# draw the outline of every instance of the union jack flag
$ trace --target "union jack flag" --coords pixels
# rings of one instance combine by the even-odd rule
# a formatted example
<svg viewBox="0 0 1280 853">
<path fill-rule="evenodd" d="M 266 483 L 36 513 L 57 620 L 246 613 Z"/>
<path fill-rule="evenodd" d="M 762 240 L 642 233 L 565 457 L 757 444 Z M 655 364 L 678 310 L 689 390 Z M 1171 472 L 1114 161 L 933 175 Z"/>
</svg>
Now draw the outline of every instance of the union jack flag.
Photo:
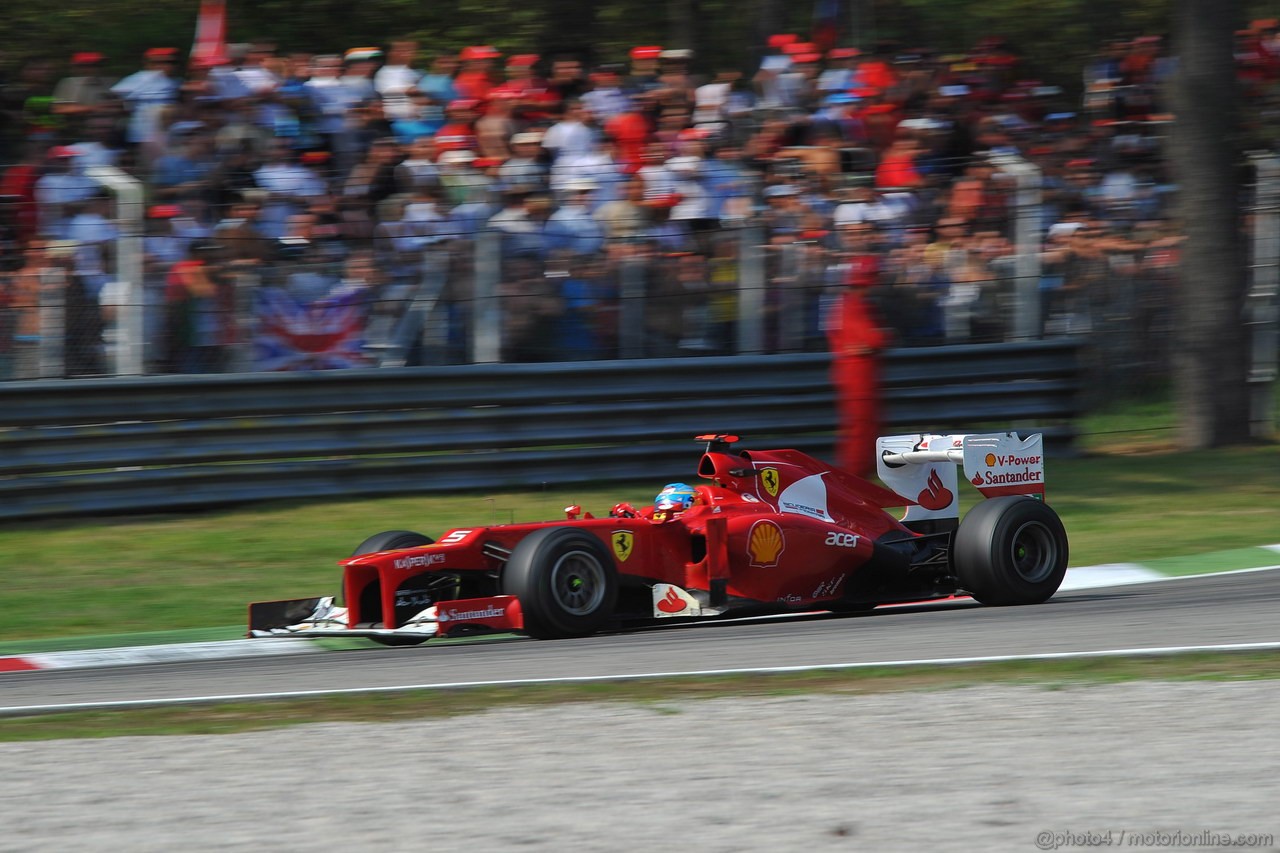
<svg viewBox="0 0 1280 853">
<path fill-rule="evenodd" d="M 256 292 L 257 331 L 254 340 L 254 358 L 256 369 L 268 371 L 301 371 L 352 368 L 370 366 L 372 362 L 363 349 L 368 303 L 363 293 L 351 292 L 308 303 L 302 302 L 281 288 L 264 288 Z"/>
</svg>

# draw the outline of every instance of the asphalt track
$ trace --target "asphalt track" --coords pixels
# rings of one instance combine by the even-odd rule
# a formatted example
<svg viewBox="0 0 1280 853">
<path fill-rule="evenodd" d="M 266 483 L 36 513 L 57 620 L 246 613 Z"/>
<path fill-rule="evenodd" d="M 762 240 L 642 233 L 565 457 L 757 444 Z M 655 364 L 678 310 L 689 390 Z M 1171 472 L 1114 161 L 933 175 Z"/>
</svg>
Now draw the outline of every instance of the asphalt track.
<svg viewBox="0 0 1280 853">
<path fill-rule="evenodd" d="M 927 659 L 1098 652 L 1107 650 L 1280 642 L 1280 569 L 1061 593 L 1043 606 L 991 609 L 967 602 L 880 610 L 854 617 L 814 616 L 744 622 L 690 624 L 568 641 L 498 640 L 471 644 L 359 650 L 248 659 L 203 661 L 0 675 L 0 710 L 65 704 L 143 702 L 287 692 L 453 685 L 470 682 L 628 676 L 643 674 L 850 664 Z"/>
</svg>

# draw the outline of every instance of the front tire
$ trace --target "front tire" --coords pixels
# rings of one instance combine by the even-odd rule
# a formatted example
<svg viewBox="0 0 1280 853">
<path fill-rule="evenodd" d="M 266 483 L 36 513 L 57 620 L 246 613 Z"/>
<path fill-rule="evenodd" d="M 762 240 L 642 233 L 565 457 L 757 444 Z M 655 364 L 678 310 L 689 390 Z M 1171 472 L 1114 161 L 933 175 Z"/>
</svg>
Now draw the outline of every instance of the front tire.
<svg viewBox="0 0 1280 853">
<path fill-rule="evenodd" d="M 618 596 L 618 578 L 612 555 L 595 535 L 571 528 L 558 527 L 538 530 L 517 544 L 503 571 L 502 580 L 503 592 L 518 597 L 524 617 L 524 631 L 536 639 L 556 639 L 589 635 L 603 628 L 613 614 Z"/>
<path fill-rule="evenodd" d="M 1049 599 L 1061 585 L 1067 567 L 1069 551 L 1065 530 L 1056 512 L 1041 501 L 1026 496 L 1005 496 L 986 500 L 970 510 L 959 526 L 952 549 L 952 561 L 961 588 L 969 592 L 980 603 L 999 606 L 1037 604 Z"/>
<path fill-rule="evenodd" d="M 416 547 L 433 544 L 434 540 L 427 536 L 411 531 L 393 530 L 383 532 L 370 537 L 356 547 L 351 556 L 359 556 L 389 550 Z M 427 637 L 398 636 L 376 637 L 368 637 L 374 642 L 383 646 L 394 647 L 417 646 L 427 641 Z M 375 582 L 365 589 L 365 597 L 370 600 L 369 606 L 376 610 L 380 605 L 380 592 L 378 584 Z"/>
</svg>

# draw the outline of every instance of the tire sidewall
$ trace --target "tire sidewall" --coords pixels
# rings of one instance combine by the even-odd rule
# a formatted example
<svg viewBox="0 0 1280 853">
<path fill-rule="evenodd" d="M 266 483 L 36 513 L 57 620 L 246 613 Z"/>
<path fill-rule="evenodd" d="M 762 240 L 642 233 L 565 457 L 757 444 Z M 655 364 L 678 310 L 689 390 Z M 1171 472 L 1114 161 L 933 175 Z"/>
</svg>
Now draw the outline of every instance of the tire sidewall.
<svg viewBox="0 0 1280 853">
<path fill-rule="evenodd" d="M 953 548 L 953 564 L 961 587 L 969 592 L 981 603 L 995 605 L 1017 605 L 1042 603 L 1057 591 L 1065 575 L 1069 554 L 1065 530 L 1056 512 L 1041 501 L 1026 496 L 1004 496 L 986 500 L 969 511 L 957 531 Z M 1013 537 L 1028 525 L 1038 526 L 1053 545 L 1052 564 L 1044 579 L 1029 581 L 1020 574 L 1014 564 Z"/>
<path fill-rule="evenodd" d="M 403 530 L 391 530 L 376 534 L 368 538 L 358 545 L 351 555 L 353 557 L 385 551 L 433 544 L 434 540 L 430 537 L 413 531 Z"/>
<path fill-rule="evenodd" d="M 585 531 L 563 526 L 535 531 L 517 544 L 503 570 L 502 585 L 504 593 L 514 595 L 519 599 L 525 623 L 525 632 L 534 637 L 544 639 L 585 636 L 603 628 L 612 617 L 618 597 L 617 570 L 612 556 L 599 538 Z M 593 559 L 598 565 L 603 590 L 599 600 L 589 613 L 574 613 L 566 609 L 553 588 L 555 567 L 564 557 L 574 553 L 581 553 Z"/>
</svg>

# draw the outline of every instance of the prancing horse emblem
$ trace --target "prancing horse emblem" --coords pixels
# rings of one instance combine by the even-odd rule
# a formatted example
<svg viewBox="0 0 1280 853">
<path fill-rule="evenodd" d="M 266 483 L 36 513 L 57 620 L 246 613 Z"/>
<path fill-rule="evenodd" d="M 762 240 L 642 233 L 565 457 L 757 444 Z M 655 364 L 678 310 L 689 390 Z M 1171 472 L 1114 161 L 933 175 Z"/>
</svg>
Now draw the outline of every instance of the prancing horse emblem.
<svg viewBox="0 0 1280 853">
<path fill-rule="evenodd" d="M 760 479 L 766 491 L 770 497 L 776 497 L 778 493 L 780 484 L 778 470 L 772 467 L 760 468 Z"/>
<path fill-rule="evenodd" d="M 613 551 L 619 562 L 626 562 L 633 552 L 634 534 L 630 531 L 620 530 L 613 533 L 611 537 L 611 543 Z"/>
</svg>

